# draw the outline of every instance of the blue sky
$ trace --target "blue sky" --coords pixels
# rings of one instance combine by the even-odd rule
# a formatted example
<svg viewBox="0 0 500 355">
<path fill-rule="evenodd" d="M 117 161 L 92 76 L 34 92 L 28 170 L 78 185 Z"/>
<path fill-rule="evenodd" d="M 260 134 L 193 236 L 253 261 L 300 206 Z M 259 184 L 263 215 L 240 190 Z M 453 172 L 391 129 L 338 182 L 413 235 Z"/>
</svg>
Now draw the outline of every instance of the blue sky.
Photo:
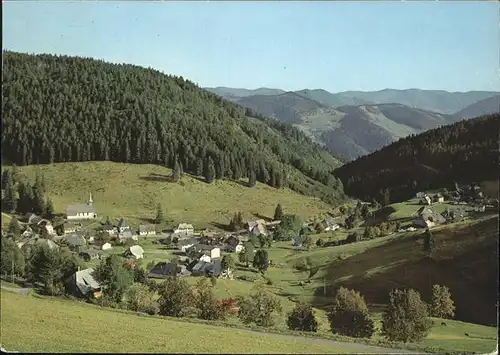
<svg viewBox="0 0 500 355">
<path fill-rule="evenodd" d="M 348 90 L 377 90 L 387 88 L 403 89 L 412 88 L 458 91 L 481 90 L 500 90 L 499 4 L 493 1 L 485 2 L 272 2 L 46 2 L 4 1 L 3 6 L 3 49 L 33 53 L 52 53 L 83 56 L 153 67 L 169 74 L 180 75 L 202 86 L 224 86 L 244 88 L 270 87 L 291 90 L 322 88 L 332 92 Z"/>
</svg>

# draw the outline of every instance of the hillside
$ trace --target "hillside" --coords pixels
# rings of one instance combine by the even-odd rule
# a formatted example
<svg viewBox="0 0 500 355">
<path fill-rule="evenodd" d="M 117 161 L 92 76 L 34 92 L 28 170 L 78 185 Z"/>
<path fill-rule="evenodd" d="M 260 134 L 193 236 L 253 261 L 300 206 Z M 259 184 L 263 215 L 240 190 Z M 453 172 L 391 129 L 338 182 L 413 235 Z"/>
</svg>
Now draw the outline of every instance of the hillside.
<svg viewBox="0 0 500 355">
<path fill-rule="evenodd" d="M 498 134 L 500 126 L 500 114 L 495 114 L 456 123 L 428 131 L 419 135 L 404 138 L 367 156 L 362 157 L 335 170 L 335 174 L 342 180 L 346 193 L 365 200 L 370 200 L 374 198 L 381 200 L 383 190 L 388 189 L 390 194 L 390 200 L 399 201 L 407 199 L 418 191 L 433 188 L 452 186 L 455 181 L 461 183 L 479 182 L 487 180 L 498 180 Z"/>
<path fill-rule="evenodd" d="M 175 224 L 186 222 L 192 223 L 197 228 L 213 228 L 228 224 L 235 212 L 242 211 L 246 220 L 256 219 L 258 215 L 272 216 L 278 202 L 288 211 L 306 218 L 313 214 L 325 211 L 329 207 L 318 199 L 303 196 L 286 189 L 275 189 L 259 182 L 255 188 L 248 188 L 242 182 L 226 181 L 217 181 L 212 184 L 207 184 L 191 176 L 184 176 L 181 183 L 168 182 L 172 171 L 164 167 L 147 164 L 130 164 L 107 162 L 83 162 L 19 167 L 18 171 L 33 182 L 37 173 L 43 173 L 46 183 L 46 193 L 53 201 L 56 213 L 63 213 L 68 204 L 86 202 L 91 191 L 99 217 L 117 218 L 122 216 L 135 225 L 146 222 L 155 217 L 157 203 L 162 203 L 166 219 L 172 219 Z"/>
<path fill-rule="evenodd" d="M 154 70 L 131 65 L 118 65 L 90 59 L 62 56 L 21 54 L 6 51 L 3 60 L 3 108 L 2 157 L 18 165 L 107 160 L 122 162 L 161 164 L 172 168 L 177 161 L 184 171 L 204 177 L 208 180 L 226 178 L 237 180 L 242 177 L 250 177 L 274 187 L 287 186 L 300 193 L 321 197 L 330 202 L 343 198 L 342 189 L 330 172 L 341 163 L 296 129 L 268 118 L 252 114 L 249 110 L 224 100 L 179 77 L 168 76 Z"/>
<path fill-rule="evenodd" d="M 500 113 L 500 95 L 482 100 L 471 105 L 456 113 L 455 115 L 459 117 L 465 118 L 467 119 L 477 117 L 489 114 Z"/>
<path fill-rule="evenodd" d="M 333 94 L 325 90 L 321 89 L 315 89 L 311 90 L 307 89 L 296 91 L 296 93 L 306 98 L 317 101 L 324 105 L 331 107 L 335 107 L 347 105 L 356 105 L 371 104 L 373 103 L 367 100 L 354 97 L 343 96 L 342 94 Z"/>
<path fill-rule="evenodd" d="M 239 98 L 251 96 L 256 95 L 279 95 L 285 93 L 285 91 L 280 89 L 264 88 L 260 88 L 252 90 L 239 88 L 219 87 L 213 88 L 204 88 L 204 89 L 217 95 L 223 97 L 227 99 L 232 99 L 237 101 Z"/>
</svg>

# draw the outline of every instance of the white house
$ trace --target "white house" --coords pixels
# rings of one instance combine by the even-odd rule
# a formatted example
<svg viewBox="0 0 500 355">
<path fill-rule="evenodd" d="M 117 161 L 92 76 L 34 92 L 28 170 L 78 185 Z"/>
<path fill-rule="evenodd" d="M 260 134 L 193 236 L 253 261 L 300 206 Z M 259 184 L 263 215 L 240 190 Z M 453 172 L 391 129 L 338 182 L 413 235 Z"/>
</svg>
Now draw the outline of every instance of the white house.
<svg viewBox="0 0 500 355">
<path fill-rule="evenodd" d="M 147 225 L 140 225 L 139 228 L 139 235 L 142 236 L 156 235 L 156 229 L 155 225 L 151 224 Z"/>
<path fill-rule="evenodd" d="M 182 223 L 180 223 L 176 229 L 175 228 L 174 233 L 179 234 L 190 235 L 194 234 L 194 228 L 192 224 Z"/>
<path fill-rule="evenodd" d="M 112 245 L 108 242 L 106 243 L 104 243 L 101 247 L 102 250 L 107 250 L 112 248 Z"/>
<path fill-rule="evenodd" d="M 427 204 L 428 205 L 432 205 L 432 201 L 430 197 L 427 195 L 425 195 L 424 198 Z"/>
<path fill-rule="evenodd" d="M 136 259 L 142 259 L 144 256 L 144 251 L 142 247 L 138 245 L 135 245 L 130 247 L 124 252 L 124 256 L 127 257 L 133 257 Z"/>
<path fill-rule="evenodd" d="M 97 218 L 97 213 L 95 207 L 93 206 L 93 202 L 91 192 L 87 204 L 75 204 L 69 205 L 66 209 L 66 215 L 68 220 L 89 219 L 93 219 Z"/>
<path fill-rule="evenodd" d="M 203 254 L 205 255 L 201 255 L 199 259 L 199 261 L 203 261 L 209 263 L 211 262 L 211 257 L 207 255 Z"/>
</svg>

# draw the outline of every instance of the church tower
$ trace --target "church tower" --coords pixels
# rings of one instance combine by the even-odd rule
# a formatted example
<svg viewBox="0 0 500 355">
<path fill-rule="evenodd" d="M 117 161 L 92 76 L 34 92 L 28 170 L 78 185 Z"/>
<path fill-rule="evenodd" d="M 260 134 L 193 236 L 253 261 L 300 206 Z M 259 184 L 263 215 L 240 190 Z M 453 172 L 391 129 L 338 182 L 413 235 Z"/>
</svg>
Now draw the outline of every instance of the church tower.
<svg viewBox="0 0 500 355">
<path fill-rule="evenodd" d="M 90 207 L 91 206 L 93 205 L 93 201 L 91 191 L 89 194 L 89 199 L 87 203 Z"/>
</svg>

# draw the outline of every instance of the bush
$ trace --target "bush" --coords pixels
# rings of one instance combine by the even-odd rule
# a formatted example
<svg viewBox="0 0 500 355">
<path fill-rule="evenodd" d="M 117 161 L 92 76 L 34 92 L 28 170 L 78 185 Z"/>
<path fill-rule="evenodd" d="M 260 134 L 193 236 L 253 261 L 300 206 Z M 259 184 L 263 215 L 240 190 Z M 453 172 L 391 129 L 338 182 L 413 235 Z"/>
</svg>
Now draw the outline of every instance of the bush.
<svg viewBox="0 0 500 355">
<path fill-rule="evenodd" d="M 332 308 L 328 315 L 331 329 L 333 334 L 339 334 L 354 337 L 371 337 L 374 331 L 374 326 L 373 321 L 369 316 L 368 309 L 365 301 L 359 292 L 340 287 L 335 297 Z"/>
<path fill-rule="evenodd" d="M 294 268 L 299 271 L 306 271 L 308 268 L 307 260 L 302 258 L 299 258 L 294 264 Z"/>
<path fill-rule="evenodd" d="M 382 318 L 382 333 L 389 341 L 398 341 L 409 342 L 418 341 L 424 338 L 430 330 L 432 323 L 428 315 L 427 305 L 421 300 L 420 295 L 417 291 L 411 289 L 407 290 L 401 290 L 395 289 L 390 294 L 390 300 L 388 308 Z"/>
<path fill-rule="evenodd" d="M 273 314 L 277 312 L 281 314 L 282 310 L 281 305 L 278 299 L 272 294 L 263 288 L 259 287 L 248 297 L 237 297 L 237 303 L 239 308 L 238 313 L 238 318 L 245 324 L 255 323 L 257 326 L 269 327 L 274 324 Z"/>
<path fill-rule="evenodd" d="M 227 310 L 220 301 L 216 299 L 211 288 L 210 288 L 208 284 L 207 279 L 203 278 L 197 283 L 195 298 L 196 307 L 198 311 L 198 318 L 206 320 L 214 320 L 225 319 L 227 315 Z"/>
<path fill-rule="evenodd" d="M 317 332 L 318 327 L 318 323 L 315 318 L 314 312 L 311 306 L 301 303 L 297 303 L 294 309 L 288 314 L 287 321 L 287 325 L 289 329 L 294 330 L 314 332 Z"/>
<path fill-rule="evenodd" d="M 193 296 L 191 289 L 185 280 L 171 277 L 168 277 L 163 283 L 158 286 L 160 298 L 159 299 L 160 314 L 167 316 L 182 317 L 186 315 L 188 309 L 192 302 Z"/>
<path fill-rule="evenodd" d="M 140 283 L 135 283 L 129 287 L 125 293 L 126 308 L 133 311 L 147 313 L 151 315 L 157 314 L 159 312 L 159 308 L 156 300 L 158 296 L 155 292 L 151 291 L 148 286 Z"/>
<path fill-rule="evenodd" d="M 433 285 L 432 292 L 432 298 L 430 308 L 430 312 L 433 317 L 444 318 L 449 318 L 454 316 L 455 307 L 454 302 L 451 296 L 450 290 L 445 286 Z"/>
<path fill-rule="evenodd" d="M 321 238 L 320 238 L 316 241 L 316 245 L 319 247 L 323 247 L 324 243 L 324 240 Z"/>
</svg>

